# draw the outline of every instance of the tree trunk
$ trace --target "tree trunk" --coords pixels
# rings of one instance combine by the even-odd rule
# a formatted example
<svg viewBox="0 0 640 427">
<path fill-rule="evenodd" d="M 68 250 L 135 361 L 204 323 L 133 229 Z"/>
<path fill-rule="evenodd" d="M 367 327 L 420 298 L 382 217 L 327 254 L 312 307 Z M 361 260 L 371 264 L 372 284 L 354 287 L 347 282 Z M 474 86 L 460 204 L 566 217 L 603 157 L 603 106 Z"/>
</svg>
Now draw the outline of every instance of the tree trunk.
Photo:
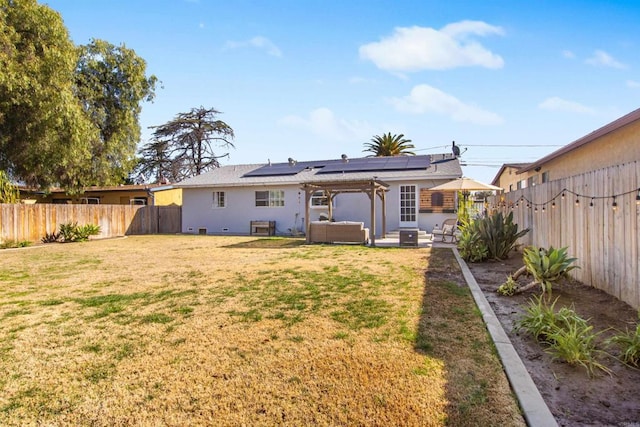
<svg viewBox="0 0 640 427">
<path fill-rule="evenodd" d="M 512 276 L 513 280 L 517 280 L 518 277 L 527 272 L 526 267 L 527 266 L 523 266 L 515 272 Z"/>
<path fill-rule="evenodd" d="M 518 294 L 529 290 L 535 287 L 540 285 L 540 283 L 536 281 L 533 281 L 528 284 L 522 287 L 520 287 L 516 290 L 516 294 Z"/>
</svg>

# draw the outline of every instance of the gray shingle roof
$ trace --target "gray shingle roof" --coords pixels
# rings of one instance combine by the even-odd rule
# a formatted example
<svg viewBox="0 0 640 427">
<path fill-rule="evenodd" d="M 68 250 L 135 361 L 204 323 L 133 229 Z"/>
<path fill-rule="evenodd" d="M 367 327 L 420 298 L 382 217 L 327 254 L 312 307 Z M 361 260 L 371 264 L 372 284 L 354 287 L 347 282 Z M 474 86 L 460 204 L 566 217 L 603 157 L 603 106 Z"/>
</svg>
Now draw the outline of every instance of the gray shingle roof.
<svg viewBox="0 0 640 427">
<path fill-rule="evenodd" d="M 287 175 L 261 176 L 244 176 L 248 173 L 267 165 L 257 164 L 231 165 L 220 167 L 198 176 L 190 178 L 175 184 L 176 188 L 251 186 L 269 184 L 297 184 L 314 181 L 326 181 L 370 179 L 374 177 L 383 181 L 427 179 L 454 179 L 462 176 L 462 171 L 458 159 L 448 154 L 429 155 L 430 165 L 425 169 L 399 170 L 382 170 L 358 172 L 336 173 L 317 173 L 321 168 L 307 168 L 295 174 Z"/>
</svg>

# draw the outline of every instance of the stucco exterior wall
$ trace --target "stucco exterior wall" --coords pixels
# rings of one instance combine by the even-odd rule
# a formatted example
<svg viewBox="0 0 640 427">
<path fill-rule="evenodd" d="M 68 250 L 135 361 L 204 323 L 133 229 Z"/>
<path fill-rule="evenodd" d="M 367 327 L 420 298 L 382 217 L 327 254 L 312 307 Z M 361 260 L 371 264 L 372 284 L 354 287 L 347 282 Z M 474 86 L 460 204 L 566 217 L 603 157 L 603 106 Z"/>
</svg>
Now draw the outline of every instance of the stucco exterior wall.
<svg viewBox="0 0 640 427">
<path fill-rule="evenodd" d="M 182 232 L 196 234 L 202 229 L 206 229 L 206 234 L 250 234 L 250 221 L 276 221 L 276 235 L 290 235 L 304 232 L 305 217 L 305 207 L 304 192 L 299 185 L 290 185 L 280 186 L 274 185 L 262 187 L 227 187 L 205 188 L 184 188 L 182 195 L 183 201 Z M 361 221 L 373 232 L 371 225 L 371 203 L 367 194 L 338 194 L 334 200 L 333 218 L 337 221 Z M 387 231 L 398 229 L 400 217 L 399 197 L 401 185 L 415 184 L 418 202 L 420 189 L 432 186 L 420 181 L 390 182 L 390 188 L 386 195 L 387 209 Z M 263 190 L 284 190 L 284 207 L 255 207 L 255 192 Z M 418 213 L 418 228 L 429 232 L 446 218 L 455 217 L 455 214 L 437 213 Z M 376 236 L 382 235 L 382 204 L 379 198 L 376 203 Z M 213 206 L 213 191 L 225 191 L 225 207 L 217 208 Z M 310 210 L 310 221 L 318 220 L 321 214 L 328 212 L 327 208 L 312 208 Z"/>
<path fill-rule="evenodd" d="M 505 192 L 514 191 L 518 189 L 518 181 L 526 180 L 526 177 L 521 174 L 517 174 L 518 168 L 512 167 L 505 167 L 498 179 L 496 185 L 504 189 Z"/>
<path fill-rule="evenodd" d="M 531 170 L 518 175 L 522 181 L 538 175 L 538 184 L 541 180 L 541 174 L 548 171 L 549 181 L 557 180 L 595 170 L 640 160 L 640 121 L 636 121 L 628 125 L 607 134 L 593 141 L 553 159 L 541 166 L 540 171 Z"/>
<path fill-rule="evenodd" d="M 268 187 L 247 187 L 211 188 L 183 189 L 183 201 L 182 232 L 187 233 L 198 233 L 199 229 L 204 228 L 208 234 L 249 234 L 251 220 L 276 221 L 276 234 L 292 234 L 294 230 L 302 230 L 304 223 L 304 195 L 297 186 L 270 186 Z M 255 207 L 255 191 L 284 190 L 285 207 Z M 213 206 L 213 191 L 225 191 L 225 207 L 221 208 Z"/>
<path fill-rule="evenodd" d="M 86 199 L 98 199 L 100 204 L 129 205 L 132 198 L 145 199 L 146 204 L 150 204 L 150 197 L 147 190 L 115 190 L 93 191 L 85 191 L 84 193 L 75 195 L 69 195 L 62 193 L 52 193 L 45 197 L 38 198 L 36 203 L 60 203 L 79 204 L 86 203 Z"/>
<path fill-rule="evenodd" d="M 169 206 L 173 205 L 178 206 L 182 206 L 182 189 L 170 189 L 166 190 L 161 190 L 153 192 L 154 205 L 159 206 Z"/>
</svg>

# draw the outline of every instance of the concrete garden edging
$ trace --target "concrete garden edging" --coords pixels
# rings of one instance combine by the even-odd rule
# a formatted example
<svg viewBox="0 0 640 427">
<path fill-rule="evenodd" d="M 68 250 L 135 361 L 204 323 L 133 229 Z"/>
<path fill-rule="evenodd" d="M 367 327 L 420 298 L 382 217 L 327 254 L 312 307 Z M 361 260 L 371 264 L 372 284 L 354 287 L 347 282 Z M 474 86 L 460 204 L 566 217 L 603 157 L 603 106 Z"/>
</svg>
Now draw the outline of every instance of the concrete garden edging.
<svg viewBox="0 0 640 427">
<path fill-rule="evenodd" d="M 549 427 L 558 426 L 557 422 L 545 402 L 523 363 L 508 337 L 467 265 L 460 255 L 456 247 L 452 249 L 479 310 L 480 310 L 488 331 L 495 345 L 508 379 L 517 398 L 525 420 L 530 427 Z"/>
</svg>

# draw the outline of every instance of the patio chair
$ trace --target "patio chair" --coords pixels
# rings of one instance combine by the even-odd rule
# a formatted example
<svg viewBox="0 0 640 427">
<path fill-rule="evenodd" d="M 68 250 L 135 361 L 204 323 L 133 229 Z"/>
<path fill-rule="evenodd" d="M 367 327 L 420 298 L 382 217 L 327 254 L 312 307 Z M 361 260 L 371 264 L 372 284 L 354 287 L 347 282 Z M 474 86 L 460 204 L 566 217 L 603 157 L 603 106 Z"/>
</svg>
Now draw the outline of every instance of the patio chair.
<svg viewBox="0 0 640 427">
<path fill-rule="evenodd" d="M 457 242 L 457 218 L 449 218 L 444 220 L 442 224 L 442 228 L 433 228 L 432 232 L 435 241 L 436 237 L 443 242 L 447 242 L 447 237 L 450 237 L 450 243 L 454 243 Z"/>
</svg>

